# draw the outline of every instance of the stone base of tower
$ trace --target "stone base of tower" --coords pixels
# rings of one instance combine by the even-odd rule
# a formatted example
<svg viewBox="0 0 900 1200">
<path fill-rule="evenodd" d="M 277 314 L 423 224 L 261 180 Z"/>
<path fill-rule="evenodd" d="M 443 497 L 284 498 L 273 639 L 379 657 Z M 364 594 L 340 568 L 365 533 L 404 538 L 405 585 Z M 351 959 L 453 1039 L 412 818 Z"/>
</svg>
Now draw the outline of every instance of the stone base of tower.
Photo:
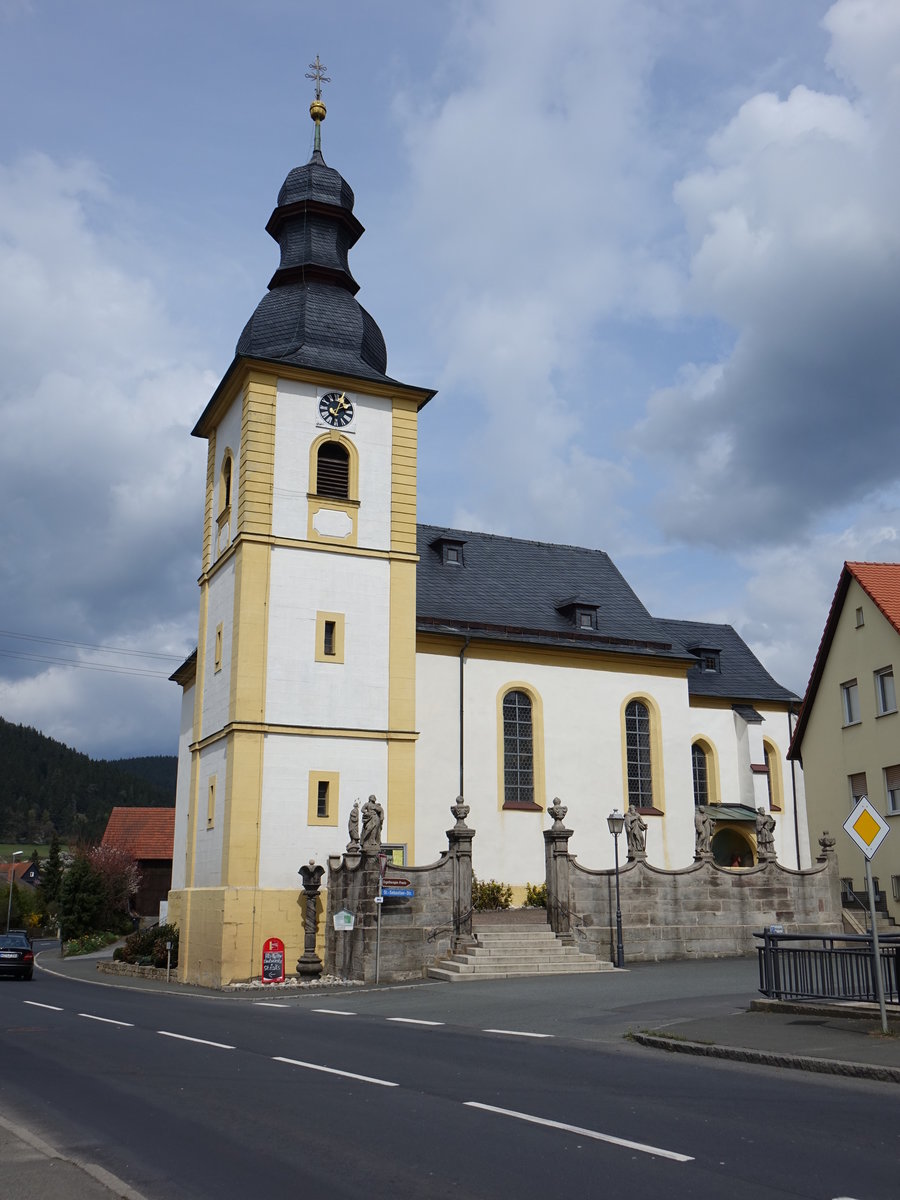
<svg viewBox="0 0 900 1200">
<path fill-rule="evenodd" d="M 216 988 L 261 978 L 263 944 L 271 937 L 279 937 L 285 944 L 285 973 L 288 978 L 296 974 L 296 963 L 304 951 L 305 897 L 300 890 L 222 887 L 172 890 L 169 894 L 168 921 L 179 929 L 179 960 L 177 978 L 181 982 Z M 324 914 L 327 898 L 324 889 L 317 898 L 318 926 L 317 952 L 321 958 L 324 952 Z"/>
</svg>

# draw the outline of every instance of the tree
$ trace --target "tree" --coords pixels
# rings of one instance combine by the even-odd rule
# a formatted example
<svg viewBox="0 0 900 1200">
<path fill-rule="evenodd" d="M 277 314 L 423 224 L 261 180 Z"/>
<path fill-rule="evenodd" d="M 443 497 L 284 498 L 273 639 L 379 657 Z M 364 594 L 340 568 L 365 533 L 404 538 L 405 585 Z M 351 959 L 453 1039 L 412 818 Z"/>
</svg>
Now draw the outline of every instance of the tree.
<svg viewBox="0 0 900 1200">
<path fill-rule="evenodd" d="M 54 830 L 48 856 L 41 873 L 41 891 L 44 903 L 49 912 L 55 911 L 59 902 L 60 892 L 63 876 L 63 865 L 61 860 L 59 840 L 58 836 Z"/>
<path fill-rule="evenodd" d="M 107 894 L 104 880 L 91 864 L 87 854 L 83 851 L 77 853 L 71 866 L 63 878 L 59 894 L 59 921 L 62 941 L 66 941 L 102 928 Z"/>
</svg>

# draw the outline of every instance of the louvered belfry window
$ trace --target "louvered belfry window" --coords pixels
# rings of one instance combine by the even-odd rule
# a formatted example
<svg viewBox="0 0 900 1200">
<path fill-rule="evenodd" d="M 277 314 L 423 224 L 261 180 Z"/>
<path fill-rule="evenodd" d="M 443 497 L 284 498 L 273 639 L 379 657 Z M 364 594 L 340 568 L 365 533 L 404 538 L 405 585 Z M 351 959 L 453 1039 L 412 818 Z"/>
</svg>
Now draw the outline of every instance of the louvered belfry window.
<svg viewBox="0 0 900 1200">
<path fill-rule="evenodd" d="M 534 804 L 534 761 L 532 703 L 527 693 L 519 690 L 512 690 L 503 697 L 504 804 Z"/>
<path fill-rule="evenodd" d="M 346 448 L 338 442 L 328 440 L 321 445 L 317 453 L 316 495 L 345 499 L 349 497 L 349 454 Z"/>
<path fill-rule="evenodd" d="M 640 701 L 630 701 L 625 710 L 626 748 L 629 804 L 633 804 L 637 807 L 653 807 L 650 742 L 650 716 L 648 707 Z"/>
</svg>

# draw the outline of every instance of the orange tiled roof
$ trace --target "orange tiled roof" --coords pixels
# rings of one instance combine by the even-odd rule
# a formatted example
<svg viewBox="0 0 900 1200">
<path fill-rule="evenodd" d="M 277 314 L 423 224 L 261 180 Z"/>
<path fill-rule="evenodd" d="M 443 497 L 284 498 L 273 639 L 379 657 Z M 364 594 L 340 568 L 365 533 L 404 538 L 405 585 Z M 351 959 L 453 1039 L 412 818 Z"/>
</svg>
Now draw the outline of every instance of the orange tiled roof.
<svg viewBox="0 0 900 1200">
<path fill-rule="evenodd" d="M 125 851 L 137 860 L 160 859 L 171 859 L 173 854 L 175 812 L 174 808 L 132 807 L 114 807 L 112 811 L 101 843 Z"/>
<path fill-rule="evenodd" d="M 900 563 L 847 562 L 846 567 L 856 579 L 894 628 L 900 633 Z"/>
<path fill-rule="evenodd" d="M 9 882 L 11 871 L 13 874 L 14 880 L 19 881 L 26 872 L 30 869 L 32 864 L 30 859 L 15 862 L 14 864 L 5 863 L 0 865 L 0 880 L 5 884 Z"/>
</svg>

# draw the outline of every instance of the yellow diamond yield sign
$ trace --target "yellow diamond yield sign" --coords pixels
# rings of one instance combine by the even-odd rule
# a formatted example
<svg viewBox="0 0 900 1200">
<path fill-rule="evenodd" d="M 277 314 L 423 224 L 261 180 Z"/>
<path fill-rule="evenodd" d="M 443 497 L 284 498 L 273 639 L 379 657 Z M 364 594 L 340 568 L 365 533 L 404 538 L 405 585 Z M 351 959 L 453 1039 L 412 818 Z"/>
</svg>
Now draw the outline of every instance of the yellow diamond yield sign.
<svg viewBox="0 0 900 1200">
<path fill-rule="evenodd" d="M 890 828 L 888 824 L 871 804 L 864 795 L 859 800 L 850 815 L 844 823 L 843 828 L 863 852 L 867 859 L 871 860 Z"/>
</svg>

